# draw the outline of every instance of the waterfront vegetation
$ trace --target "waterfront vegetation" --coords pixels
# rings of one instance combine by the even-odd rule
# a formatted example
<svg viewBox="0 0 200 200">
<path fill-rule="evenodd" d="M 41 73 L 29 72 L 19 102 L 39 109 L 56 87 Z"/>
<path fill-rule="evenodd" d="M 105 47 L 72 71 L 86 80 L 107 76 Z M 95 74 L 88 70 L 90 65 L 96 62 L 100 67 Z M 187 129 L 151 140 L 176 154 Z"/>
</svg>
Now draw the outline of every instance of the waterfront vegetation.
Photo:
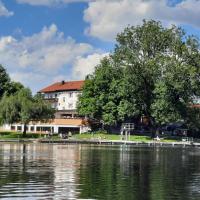
<svg viewBox="0 0 200 200">
<path fill-rule="evenodd" d="M 54 118 L 54 110 L 49 103 L 45 102 L 41 96 L 42 95 L 37 95 L 33 96 L 29 88 L 23 88 L 11 96 L 6 94 L 2 97 L 0 104 L 1 109 L 0 110 L 0 116 L 1 122 L 5 124 L 22 123 L 24 126 L 23 137 L 26 137 L 26 125 L 31 121 L 37 122 L 38 121 L 47 121 Z"/>
<path fill-rule="evenodd" d="M 52 108 L 50 104 L 46 102 L 40 94 L 32 95 L 32 93 L 30 89 L 29 88 L 25 88 L 21 83 L 16 82 L 12 82 L 4 67 L 0 64 L 0 125 L 5 124 L 7 124 L 20 123 L 24 125 L 23 137 L 26 137 L 26 125 L 31 121 L 37 122 L 38 121 L 48 121 L 49 119 L 53 119 L 54 117 L 55 110 Z M 11 134 L 10 137 L 15 137 L 16 136 Z"/>
<path fill-rule="evenodd" d="M 101 122 L 103 127 L 115 126 L 125 122 L 133 122 L 140 125 L 142 116 L 145 116 L 148 120 L 148 126 L 153 130 L 170 123 L 184 122 L 187 128 L 194 132 L 199 134 L 200 128 L 199 109 L 194 106 L 194 97 L 200 97 L 200 51 L 199 53 L 200 42 L 196 37 L 187 35 L 183 29 L 175 26 L 167 27 L 162 26 L 161 22 L 152 21 L 144 21 L 141 26 L 128 26 L 123 32 L 118 34 L 116 38 L 116 47 L 111 55 L 103 59 L 95 69 L 94 73 L 87 76 L 85 84 L 78 105 L 78 110 L 81 115 L 97 119 Z"/>
<path fill-rule="evenodd" d="M 15 140 L 20 139 L 34 139 L 45 138 L 45 134 L 41 133 L 42 134 L 38 133 L 26 133 L 26 136 L 23 136 L 22 132 L 6 131 L 2 131 L 4 132 L 0 132 L 0 141 L 1 139 L 4 140 L 14 139 L 13 140 L 17 139 Z M 57 134 L 56 136 L 53 136 L 53 138 L 58 138 Z"/>
<path fill-rule="evenodd" d="M 59 140 L 61 139 L 58 134 L 52 135 L 54 136 L 49 137 L 43 133 L 27 133 L 25 137 L 22 136 L 24 135 L 20 132 L 12 132 L 8 131 L 10 132 L 0 132 L 0 140 L 9 140 L 28 139 L 44 139 Z M 73 140 L 73 139 L 76 140 L 121 140 L 121 136 L 118 134 L 108 134 L 102 133 L 98 132 L 100 133 L 93 133 L 75 134 L 71 137 L 68 139 Z M 150 136 L 135 135 L 131 135 L 130 137 L 130 141 L 147 142 L 149 142 L 153 140 Z M 164 142 L 172 142 L 179 141 L 181 140 L 180 136 L 179 138 L 172 138 L 168 137 L 166 138 L 162 138 L 161 141 Z"/>
<path fill-rule="evenodd" d="M 113 134 L 107 134 L 101 133 L 103 134 L 99 133 L 95 134 L 87 133 L 83 133 L 85 134 L 77 134 L 73 136 L 73 138 L 78 139 L 85 140 L 89 139 L 90 140 L 94 139 L 107 140 L 121 140 L 121 135 Z M 147 142 L 149 142 L 153 140 L 150 136 L 136 135 L 131 135 L 130 137 L 130 141 Z M 160 140 L 163 142 L 171 142 L 180 141 L 181 138 L 175 138 L 177 139 L 166 137 L 168 138 L 164 138 Z"/>
<path fill-rule="evenodd" d="M 189 131 L 195 138 L 200 131 L 200 109 L 195 106 L 195 99 L 200 99 L 200 42 L 198 38 L 187 35 L 183 29 L 175 26 L 167 27 L 162 26 L 161 22 L 144 20 L 142 26 L 129 26 L 116 36 L 116 45 L 113 53 L 101 60 L 99 64 L 95 68 L 94 73 L 87 75 L 77 106 L 78 115 L 88 117 L 88 121 L 94 131 L 100 128 L 110 131 L 113 126 L 116 127 L 125 122 L 129 122 L 133 123 L 140 128 L 144 126 L 153 133 L 155 133 L 170 124 L 181 123 L 184 129 Z M 25 88 L 19 83 L 13 83 L 10 78 L 5 69 L 0 64 L 0 124 L 9 124 L 20 123 L 24 125 L 22 137 L 17 134 L 6 134 L 1 137 L 25 138 L 44 137 L 41 135 L 37 136 L 33 135 L 26 135 L 26 125 L 31 121 L 47 121 L 54 118 L 55 110 L 39 95 L 33 96 L 29 88 Z M 82 139 L 81 137 L 109 139 L 119 139 L 120 136 L 107 134 L 106 135 L 88 134 L 75 137 Z M 131 140 L 136 140 L 149 141 L 150 137 L 141 137 L 131 136 Z"/>
</svg>

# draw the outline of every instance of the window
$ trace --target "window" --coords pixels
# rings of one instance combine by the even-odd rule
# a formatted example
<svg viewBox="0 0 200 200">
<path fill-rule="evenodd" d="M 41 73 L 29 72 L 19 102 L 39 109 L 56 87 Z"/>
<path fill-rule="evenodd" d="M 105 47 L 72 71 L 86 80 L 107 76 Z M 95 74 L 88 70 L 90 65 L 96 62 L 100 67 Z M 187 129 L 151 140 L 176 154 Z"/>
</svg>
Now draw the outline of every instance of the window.
<svg viewBox="0 0 200 200">
<path fill-rule="evenodd" d="M 69 94 L 70 99 L 72 96 L 73 98 L 73 93 L 71 91 Z"/>
<path fill-rule="evenodd" d="M 21 126 L 17 126 L 17 131 L 21 131 L 22 129 L 22 127 Z"/>
<path fill-rule="evenodd" d="M 56 108 L 58 106 L 57 103 L 54 103 L 53 109 L 54 108 Z"/>
<path fill-rule="evenodd" d="M 73 104 L 71 103 L 69 103 L 68 106 L 69 109 L 73 108 Z"/>
<path fill-rule="evenodd" d="M 65 102 L 65 97 L 63 97 L 63 102 Z"/>
</svg>

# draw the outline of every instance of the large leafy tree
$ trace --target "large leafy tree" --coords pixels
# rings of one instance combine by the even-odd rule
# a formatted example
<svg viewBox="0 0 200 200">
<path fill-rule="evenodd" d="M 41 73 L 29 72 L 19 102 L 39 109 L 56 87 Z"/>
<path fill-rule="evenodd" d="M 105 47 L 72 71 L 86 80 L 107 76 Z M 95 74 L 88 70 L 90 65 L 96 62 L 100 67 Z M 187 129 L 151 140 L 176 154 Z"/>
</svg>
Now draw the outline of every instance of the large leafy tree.
<svg viewBox="0 0 200 200">
<path fill-rule="evenodd" d="M 6 69 L 0 64 L 0 98 L 2 98 L 3 94 L 6 93 L 7 93 L 7 95 L 13 94 L 15 93 L 24 87 L 21 83 L 12 81 L 11 80 L 7 72 L 6 73 Z"/>
<path fill-rule="evenodd" d="M 8 90 L 10 85 L 10 78 L 5 69 L 1 64 L 0 66 L 0 97 L 2 97 L 4 93 L 4 92 Z"/>
<path fill-rule="evenodd" d="M 33 97 L 30 90 L 26 88 L 23 88 L 17 92 L 13 95 L 9 95 L 5 94 L 2 99 L 0 103 L 0 114 L 1 122 L 10 124 L 15 123 L 20 123 L 24 124 L 23 135 L 24 136 L 26 136 L 26 130 L 27 124 L 31 121 L 46 121 L 53 118 L 54 116 L 54 111 L 49 104 L 48 104 L 44 101 L 40 95 L 37 95 Z"/>
<path fill-rule="evenodd" d="M 113 124 L 117 123 L 118 119 L 118 106 L 120 102 L 121 98 L 121 94 L 119 92 L 118 88 L 120 84 L 121 75 L 122 71 L 121 67 L 115 66 L 114 68 L 113 65 L 115 63 L 111 63 L 111 59 L 105 58 L 101 61 L 100 65 L 96 67 L 95 74 L 88 76 L 86 79 L 82 94 L 80 97 L 78 104 L 78 109 L 80 114 L 84 115 L 101 120 L 103 120 L 105 124 Z"/>
<path fill-rule="evenodd" d="M 121 33 L 117 35 L 117 44 L 114 52 L 109 58 L 103 59 L 92 75 L 88 76 L 78 106 L 79 112 L 86 115 L 96 117 L 111 125 L 129 118 L 138 117 L 143 115 L 147 116 L 159 125 L 165 123 L 183 120 L 190 125 L 191 117 L 190 113 L 197 113 L 192 104 L 194 96 L 200 96 L 200 64 L 199 41 L 195 37 L 186 35 L 182 29 L 175 26 L 168 28 L 163 27 L 160 22 L 152 21 L 144 21 L 141 26 L 135 26 L 128 27 Z"/>
</svg>

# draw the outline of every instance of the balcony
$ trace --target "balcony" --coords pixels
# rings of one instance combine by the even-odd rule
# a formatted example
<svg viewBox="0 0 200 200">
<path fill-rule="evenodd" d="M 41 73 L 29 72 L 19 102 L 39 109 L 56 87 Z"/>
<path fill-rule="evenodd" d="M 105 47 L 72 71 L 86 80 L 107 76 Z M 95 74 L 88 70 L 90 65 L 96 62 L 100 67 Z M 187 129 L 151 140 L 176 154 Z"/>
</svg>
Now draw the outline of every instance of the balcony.
<svg viewBox="0 0 200 200">
<path fill-rule="evenodd" d="M 50 102 L 50 103 L 54 103 L 58 102 L 58 98 L 52 98 L 54 97 L 50 98 L 46 98 L 48 97 L 44 98 L 44 100 Z"/>
</svg>

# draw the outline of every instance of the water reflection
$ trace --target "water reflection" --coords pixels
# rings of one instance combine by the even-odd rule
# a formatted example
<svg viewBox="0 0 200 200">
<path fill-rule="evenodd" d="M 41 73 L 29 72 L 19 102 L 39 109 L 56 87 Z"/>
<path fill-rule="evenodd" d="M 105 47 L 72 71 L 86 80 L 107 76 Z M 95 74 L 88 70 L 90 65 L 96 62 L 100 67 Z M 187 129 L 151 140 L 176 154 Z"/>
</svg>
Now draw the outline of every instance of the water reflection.
<svg viewBox="0 0 200 200">
<path fill-rule="evenodd" d="M 61 198 L 70 199 L 76 199 L 78 193 L 76 190 L 76 175 L 77 163 L 79 163 L 79 147 L 77 146 L 70 147 L 66 146 L 62 148 L 58 146 L 49 145 L 15 144 L 3 144 L 0 149 L 0 198 L 11 199 L 63 199 Z"/>
<path fill-rule="evenodd" d="M 84 156 L 81 162 L 85 164 L 80 170 L 80 180 L 82 184 L 81 186 L 82 190 L 81 197 L 86 198 L 90 197 L 100 199 L 159 199 L 163 200 L 174 199 L 200 199 L 200 190 L 198 186 L 195 187 L 196 191 L 194 189 L 194 185 L 199 181 L 199 176 L 196 176 L 196 172 L 200 172 L 199 164 L 200 166 L 200 157 L 195 155 L 199 154 L 199 149 L 173 148 L 162 148 L 158 147 L 152 148 L 147 148 L 143 147 L 139 148 L 133 148 L 129 146 L 123 146 L 118 149 L 97 148 L 92 149 L 88 147 L 87 152 L 82 153 Z M 194 177 L 198 180 L 193 179 Z"/>
<path fill-rule="evenodd" d="M 179 148 L 141 147 L 120 146 L 68 145 L 36 144 L 24 144 L 17 143 L 13 144 L 0 144 L 0 198 L 3 199 L 122 199 L 149 200 L 188 199 L 200 199 L 200 149 Z"/>
</svg>

